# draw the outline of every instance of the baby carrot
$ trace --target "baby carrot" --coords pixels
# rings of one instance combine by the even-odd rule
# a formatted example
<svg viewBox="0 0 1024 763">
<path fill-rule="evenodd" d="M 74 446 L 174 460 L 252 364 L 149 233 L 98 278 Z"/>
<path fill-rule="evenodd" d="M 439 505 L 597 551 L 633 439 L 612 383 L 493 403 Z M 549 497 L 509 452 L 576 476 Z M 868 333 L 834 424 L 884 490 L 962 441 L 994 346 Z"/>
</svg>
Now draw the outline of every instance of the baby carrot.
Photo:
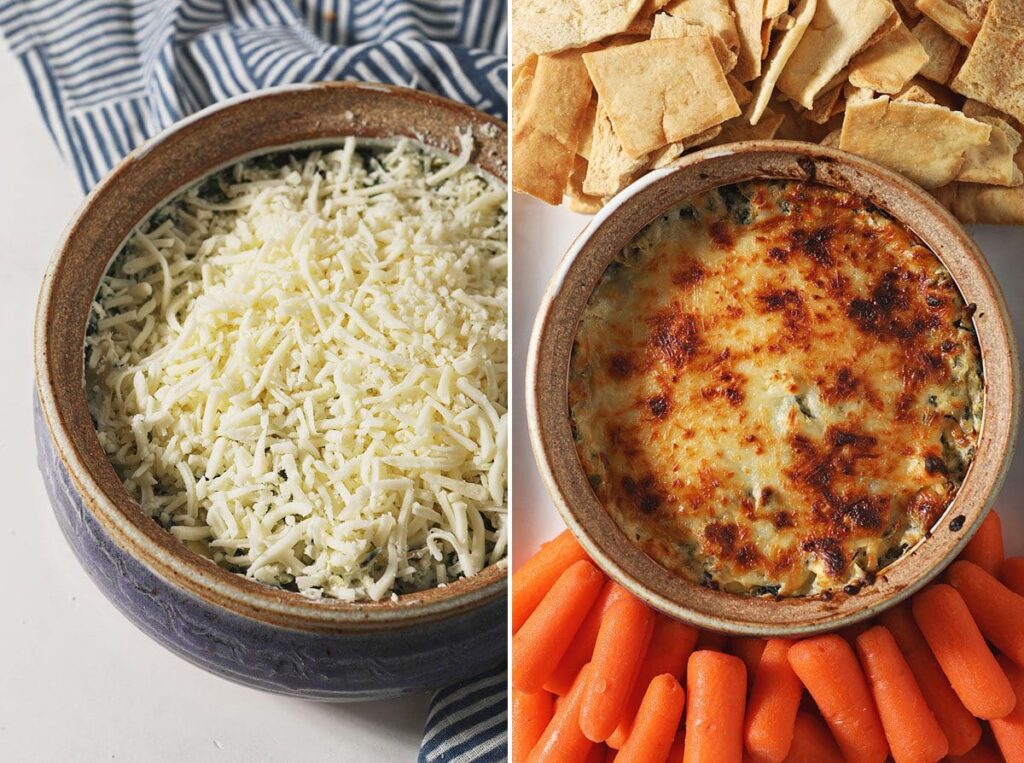
<svg viewBox="0 0 1024 763">
<path fill-rule="evenodd" d="M 606 763 L 607 760 L 608 750 L 604 745 L 592 745 L 590 751 L 582 763 Z"/>
<path fill-rule="evenodd" d="M 857 637 L 856 646 L 864 671 L 867 676 L 895 763 L 933 763 L 943 758 L 948 752 L 948 741 L 927 703 L 892 635 L 884 626 L 875 626 Z"/>
<path fill-rule="evenodd" d="M 747 675 L 752 679 L 756 672 L 758 664 L 766 645 L 766 641 L 762 639 L 747 637 L 734 637 L 729 640 L 728 646 L 729 652 L 739 657 L 743 660 L 747 670 Z"/>
<path fill-rule="evenodd" d="M 992 744 L 984 740 L 962 756 L 948 756 L 945 760 L 949 763 L 1004 763 L 1004 759 Z"/>
<path fill-rule="evenodd" d="M 604 753 L 603 763 L 614 763 L 617 757 L 618 752 L 615 748 L 606 747 Z M 599 746 L 595 745 L 595 749 L 602 749 Z"/>
<path fill-rule="evenodd" d="M 594 744 L 584 736 L 579 725 L 579 713 L 584 690 L 591 669 L 589 665 L 583 668 L 570 691 L 558 704 L 554 716 L 528 757 L 527 763 L 577 763 L 586 759 Z"/>
<path fill-rule="evenodd" d="M 992 654 L 961 595 L 951 585 L 937 584 L 928 587 L 914 597 L 911 607 L 915 620 L 952 687 L 968 710 L 977 717 L 989 719 L 1003 717 L 1013 709 L 1016 699 L 1009 681 Z"/>
<path fill-rule="evenodd" d="M 603 619 L 591 663 L 591 676 L 585 691 L 580 713 L 580 724 L 584 734 L 594 742 L 603 741 L 611 736 L 619 722 L 626 703 L 631 693 L 650 641 L 654 623 L 654 612 L 642 602 L 631 595 L 618 596 L 609 607 Z"/>
<path fill-rule="evenodd" d="M 697 639 L 696 628 L 660 615 L 656 619 L 649 647 L 640 670 L 631 695 L 624 708 L 619 724 L 607 741 L 608 745 L 617 749 L 622 747 L 632 730 L 639 709 L 651 681 L 658 675 L 667 674 L 680 678 L 684 675 L 687 661 Z"/>
<path fill-rule="evenodd" d="M 597 638 L 602 618 L 607 608 L 617 595 L 630 595 L 622 587 L 608 580 L 566 652 L 553 673 L 545 684 L 544 689 L 560 696 L 567 693 L 583 665 L 590 661 Z"/>
<path fill-rule="evenodd" d="M 577 561 L 565 571 L 519 631 L 513 637 L 512 686 L 529 694 L 540 690 L 559 662 L 601 590 L 605 580 L 603 574 L 588 561 Z"/>
<path fill-rule="evenodd" d="M 951 755 L 963 755 L 977 745 L 982 733 L 980 724 L 966 708 L 952 688 L 915 622 L 908 606 L 902 605 L 890 609 L 881 615 L 880 621 L 891 633 L 910 667 L 923 694 L 936 719 L 948 738 Z"/>
<path fill-rule="evenodd" d="M 634 727 L 616 759 L 620 763 L 666 763 L 684 710 L 685 700 L 684 692 L 674 674 L 663 673 L 651 680 L 643 698 Z"/>
<path fill-rule="evenodd" d="M 742 734 L 746 686 L 746 667 L 738 657 L 717 652 L 699 650 L 690 655 L 687 667 L 685 746 L 682 763 L 741 763 L 743 754 Z"/>
<path fill-rule="evenodd" d="M 990 720 L 990 725 L 997 744 L 1007 763 L 1024 763 L 1024 668 L 1013 662 L 1004 655 L 1000 655 L 997 659 L 1009 679 L 1017 697 L 1017 702 L 1013 711 L 1003 718 Z"/>
<path fill-rule="evenodd" d="M 881 763 L 888 757 L 889 747 L 867 681 L 848 642 L 836 634 L 826 634 L 795 643 L 789 650 L 788 657 L 792 667 L 815 701 L 845 757 L 859 763 Z"/>
<path fill-rule="evenodd" d="M 550 542 L 543 544 L 537 553 L 529 560 L 512 576 L 512 628 L 514 634 L 523 625 L 564 571 L 574 563 L 589 558 L 567 529 Z"/>
<path fill-rule="evenodd" d="M 780 763 L 786 758 L 793 738 L 794 726 L 804 687 L 788 662 L 788 651 L 793 642 L 783 639 L 770 639 L 765 645 L 753 676 L 751 693 L 747 705 L 744 732 L 746 748 L 752 759 L 758 763 Z"/>
<path fill-rule="evenodd" d="M 1018 664 L 1024 665 L 1024 597 L 1013 592 L 985 570 L 971 562 L 957 561 L 947 571 L 947 581 L 959 591 L 979 628 L 988 641 Z"/>
<path fill-rule="evenodd" d="M 844 759 L 835 741 L 823 720 L 816 714 L 802 710 L 796 715 L 792 744 L 784 763 L 844 763 Z"/>
<path fill-rule="evenodd" d="M 996 511 L 991 510 L 985 518 L 974 535 L 964 548 L 958 558 L 959 560 L 972 562 L 985 569 L 992 575 L 997 575 L 999 567 L 1003 560 L 1004 554 L 1001 520 Z"/>
<path fill-rule="evenodd" d="M 1004 560 L 1000 567 L 999 576 L 1002 582 L 1011 590 L 1019 595 L 1024 596 L 1024 557 L 1011 557 Z"/>
<path fill-rule="evenodd" d="M 512 689 L 511 752 L 512 763 L 524 763 L 554 715 L 554 697 L 549 693 L 543 691 L 529 694 Z"/>
</svg>

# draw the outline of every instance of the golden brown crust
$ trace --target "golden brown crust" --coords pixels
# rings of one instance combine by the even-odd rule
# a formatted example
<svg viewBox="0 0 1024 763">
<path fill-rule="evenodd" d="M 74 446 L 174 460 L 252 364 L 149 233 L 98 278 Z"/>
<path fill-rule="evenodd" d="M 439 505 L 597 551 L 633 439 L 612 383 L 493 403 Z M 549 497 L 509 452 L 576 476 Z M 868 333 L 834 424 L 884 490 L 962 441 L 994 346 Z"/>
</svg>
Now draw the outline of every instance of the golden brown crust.
<svg viewBox="0 0 1024 763">
<path fill-rule="evenodd" d="M 980 407 L 980 359 L 963 299 L 934 256 L 907 229 L 856 196 L 815 185 L 758 181 L 707 193 L 669 212 L 631 243 L 597 288 L 578 332 L 570 377 L 570 402 L 580 456 L 599 498 L 634 541 L 660 563 L 683 576 L 736 591 L 790 595 L 825 592 L 861 583 L 922 536 L 951 500 L 972 453 Z"/>
</svg>

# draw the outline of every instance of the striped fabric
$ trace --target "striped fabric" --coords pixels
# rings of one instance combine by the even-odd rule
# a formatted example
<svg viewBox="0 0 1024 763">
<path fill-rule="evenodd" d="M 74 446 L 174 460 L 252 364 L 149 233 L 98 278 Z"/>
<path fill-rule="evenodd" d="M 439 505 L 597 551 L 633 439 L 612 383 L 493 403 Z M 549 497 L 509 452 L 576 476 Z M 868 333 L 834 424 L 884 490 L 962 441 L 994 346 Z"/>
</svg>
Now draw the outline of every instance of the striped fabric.
<svg viewBox="0 0 1024 763">
<path fill-rule="evenodd" d="M 463 683 L 438 692 L 432 703 L 419 756 L 418 763 L 489 763 L 507 760 L 507 671 L 503 669 L 482 674 Z"/>
<path fill-rule="evenodd" d="M 441 94 L 506 119 L 506 0 L 0 0 L 0 29 L 25 70 L 47 126 L 60 152 L 73 166 L 83 191 L 91 189 L 117 161 L 134 147 L 181 118 L 215 102 L 246 92 L 287 83 L 333 80 L 360 80 L 406 85 Z M 421 763 L 496 763 L 507 759 L 505 667 L 436 694 L 427 722 L 419 759 Z"/>
<path fill-rule="evenodd" d="M 90 188 L 130 149 L 177 120 L 219 100 L 250 91 L 287 83 L 332 80 L 361 80 L 405 85 L 434 92 L 506 118 L 506 0 L 0 0 L 0 28 L 28 75 L 47 126 L 62 155 L 72 163 L 83 190 Z"/>
</svg>

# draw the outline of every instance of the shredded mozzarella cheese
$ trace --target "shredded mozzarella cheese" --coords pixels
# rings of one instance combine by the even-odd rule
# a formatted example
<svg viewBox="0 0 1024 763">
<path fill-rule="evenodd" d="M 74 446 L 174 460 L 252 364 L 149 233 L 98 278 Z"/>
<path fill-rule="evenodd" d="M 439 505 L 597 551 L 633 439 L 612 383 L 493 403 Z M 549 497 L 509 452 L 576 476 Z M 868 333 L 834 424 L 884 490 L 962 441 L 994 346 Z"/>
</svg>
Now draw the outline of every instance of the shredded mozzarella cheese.
<svg viewBox="0 0 1024 763">
<path fill-rule="evenodd" d="M 349 601 L 374 600 L 447 583 L 504 560 L 507 541 L 507 212 L 505 187 L 468 163 L 473 144 L 467 135 L 458 158 L 443 157 L 411 142 L 365 144 L 349 137 L 339 150 L 257 158 L 220 173 L 161 208 L 134 234 L 99 286 L 86 341 L 86 387 L 100 441 L 124 483 L 143 508 L 184 543 L 222 565 L 266 583 L 287 586 L 311 597 L 327 596 Z"/>
</svg>

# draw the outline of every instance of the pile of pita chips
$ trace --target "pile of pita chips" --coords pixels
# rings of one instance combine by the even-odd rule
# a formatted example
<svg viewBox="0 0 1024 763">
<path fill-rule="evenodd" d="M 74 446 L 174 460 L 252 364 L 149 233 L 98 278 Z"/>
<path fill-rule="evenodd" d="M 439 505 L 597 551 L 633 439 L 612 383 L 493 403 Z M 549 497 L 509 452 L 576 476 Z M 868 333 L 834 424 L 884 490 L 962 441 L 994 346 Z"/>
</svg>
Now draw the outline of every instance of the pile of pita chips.
<svg viewBox="0 0 1024 763">
<path fill-rule="evenodd" d="M 642 174 L 674 163 L 689 149 L 737 141 L 779 138 L 821 143 L 859 154 L 899 171 L 929 190 L 962 221 L 1024 224 L 1024 6 L 1021 0 L 512 0 L 513 187 L 555 205 L 565 200 L 577 211 L 593 212 Z"/>
</svg>

